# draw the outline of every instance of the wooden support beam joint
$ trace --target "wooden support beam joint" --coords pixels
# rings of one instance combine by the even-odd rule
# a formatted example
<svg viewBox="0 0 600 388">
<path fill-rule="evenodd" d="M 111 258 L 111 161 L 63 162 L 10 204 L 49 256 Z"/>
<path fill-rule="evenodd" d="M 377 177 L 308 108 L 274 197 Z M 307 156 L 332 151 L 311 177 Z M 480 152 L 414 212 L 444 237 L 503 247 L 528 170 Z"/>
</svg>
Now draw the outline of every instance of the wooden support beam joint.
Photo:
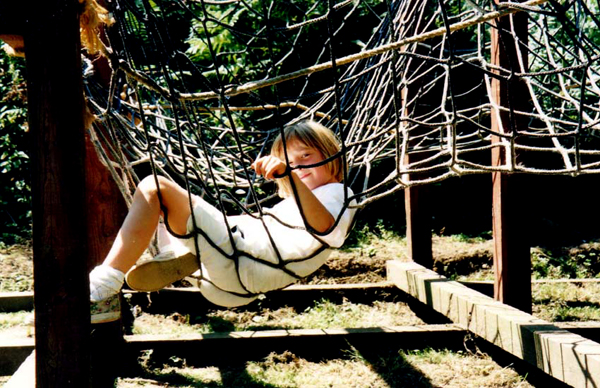
<svg viewBox="0 0 600 388">
<path fill-rule="evenodd" d="M 563 329 L 549 322 L 537 318 L 516 308 L 504 304 L 469 288 L 457 282 L 449 280 L 413 262 L 387 261 L 388 279 L 401 289 L 444 315 L 461 327 L 468 330 L 499 347 L 537 367 L 546 373 L 574 387 L 596 387 L 600 385 L 600 344 Z"/>
</svg>

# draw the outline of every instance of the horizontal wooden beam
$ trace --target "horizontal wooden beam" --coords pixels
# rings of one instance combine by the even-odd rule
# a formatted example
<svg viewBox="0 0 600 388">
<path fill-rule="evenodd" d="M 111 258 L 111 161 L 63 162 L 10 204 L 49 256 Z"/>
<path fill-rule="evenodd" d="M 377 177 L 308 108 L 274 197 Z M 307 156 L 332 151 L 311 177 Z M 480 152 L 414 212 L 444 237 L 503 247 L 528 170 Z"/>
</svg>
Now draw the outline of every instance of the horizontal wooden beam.
<svg viewBox="0 0 600 388">
<path fill-rule="evenodd" d="M 442 324 L 438 325 L 401 326 L 366 328 L 330 329 L 312 329 L 225 332 L 185 335 L 137 335 L 125 336 L 125 342 L 122 349 L 115 350 L 115 358 L 120 357 L 119 361 L 125 365 L 137 362 L 140 352 L 151 349 L 153 359 L 185 358 L 187 364 L 191 366 L 214 365 L 260 359 L 272 352 L 281 352 L 288 350 L 300 357 L 325 359 L 342 357 L 352 347 L 360 350 L 379 350 L 387 346 L 394 346 L 396 350 L 401 348 L 408 349 L 438 348 L 461 349 L 463 345 L 465 330 L 455 325 Z M 0 340 L 0 375 L 12 375 L 34 350 L 34 338 Z"/>
<path fill-rule="evenodd" d="M 0 312 L 33 311 L 33 292 L 5 292 L 0 294 Z"/>
<path fill-rule="evenodd" d="M 407 295 L 399 290 L 393 284 L 387 283 L 365 284 L 313 285 L 294 285 L 281 290 L 268 293 L 265 299 L 260 300 L 260 306 L 273 309 L 285 306 L 294 306 L 300 309 L 312 305 L 318 300 L 327 299 L 335 302 L 345 300 L 357 303 L 366 303 L 375 300 L 400 300 Z M 192 287 L 188 288 L 169 288 L 149 294 L 127 290 L 124 291 L 126 301 L 131 305 L 137 305 L 145 312 L 166 314 L 171 312 L 188 313 L 196 313 L 200 310 L 213 309 L 220 309 L 222 308 L 207 301 L 201 294 L 198 288 Z M 258 301 L 239 308 L 252 310 L 257 308 Z"/>
<path fill-rule="evenodd" d="M 0 35 L 23 35 L 25 31 L 26 21 L 28 14 L 27 9 L 30 5 L 30 3 L 23 1 L 0 1 Z"/>
<path fill-rule="evenodd" d="M 260 302 L 274 308 L 279 305 L 291 305 L 326 298 L 332 300 L 343 298 L 352 302 L 368 301 L 387 296 L 400 301 L 405 293 L 399 289 L 391 282 L 380 282 L 378 283 L 345 284 L 303 285 L 293 285 L 282 290 L 270 293 L 267 299 Z M 191 287 L 187 288 L 167 288 L 158 292 L 149 294 L 150 301 L 147 293 L 125 290 L 124 293 L 132 305 L 148 306 L 154 312 L 165 313 L 177 311 L 182 312 L 179 308 L 192 308 L 196 311 L 201 308 L 203 302 L 205 307 L 216 307 L 201 298 L 198 288 Z M 33 292 L 0 292 L 0 312 L 33 311 Z M 494 286 L 494 281 L 458 281 L 462 284 L 487 296 L 493 296 Z M 536 279 L 531 282 L 537 284 L 545 284 L 564 283 L 577 284 L 600 283 L 600 279 Z"/>
<path fill-rule="evenodd" d="M 36 354 L 34 349 L 26 358 L 21 364 L 9 380 L 3 387 L 6 388 L 36 388 Z"/>
<path fill-rule="evenodd" d="M 343 298 L 352 301 L 371 301 L 386 295 L 397 299 L 404 294 L 391 283 L 385 282 L 378 283 L 348 284 L 304 285 L 294 285 L 282 290 L 269 293 L 267 299 L 262 301 L 261 305 L 268 304 L 271 308 L 280 305 L 292 305 L 306 301 L 312 301 L 324 298 L 332 299 Z M 131 305 L 146 306 L 154 312 L 178 312 L 183 313 L 182 309 L 197 311 L 200 308 L 218 307 L 205 300 L 201 295 L 198 288 L 190 287 L 188 288 L 167 288 L 157 292 L 149 293 L 139 292 L 125 289 L 123 292 Z M 33 292 L 0 292 L 0 312 L 33 311 Z"/>
<path fill-rule="evenodd" d="M 457 282 L 449 280 L 415 263 L 404 263 L 397 261 L 387 261 L 388 279 L 401 289 L 450 319 L 455 323 L 521 359 L 526 361 L 559 380 L 575 387 L 597 387 L 600 383 L 600 344 L 573 333 L 553 324 L 494 300 Z"/>
<path fill-rule="evenodd" d="M 261 359 L 273 352 L 289 351 L 300 357 L 308 359 L 329 359 L 342 357 L 354 348 L 360 351 L 381 351 L 392 346 L 396 349 L 418 349 L 431 348 L 462 349 L 466 331 L 454 325 L 443 324 L 437 325 L 403 326 L 364 328 L 332 329 L 304 329 L 213 333 L 182 336 L 157 335 L 147 336 L 138 335 L 125 337 L 128 359 L 136 360 L 143 350 L 152 350 L 152 359 L 166 359 L 175 356 L 185 359 L 187 364 L 196 366 L 230 364 L 236 362 Z"/>
<path fill-rule="evenodd" d="M 9 339 L 2 339 L 0 342 L 0 375 L 6 376 L 8 375 L 12 375 L 32 352 L 35 348 L 35 340 L 32 338 L 25 338 L 21 339 L 17 338 L 13 338 Z"/>
</svg>

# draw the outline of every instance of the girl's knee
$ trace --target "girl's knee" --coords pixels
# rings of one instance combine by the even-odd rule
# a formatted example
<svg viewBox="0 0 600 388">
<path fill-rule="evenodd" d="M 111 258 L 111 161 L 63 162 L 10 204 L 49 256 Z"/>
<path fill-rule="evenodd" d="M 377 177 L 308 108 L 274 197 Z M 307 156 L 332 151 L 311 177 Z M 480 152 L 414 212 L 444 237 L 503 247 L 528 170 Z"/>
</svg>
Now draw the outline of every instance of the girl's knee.
<svg viewBox="0 0 600 388">
<path fill-rule="evenodd" d="M 137 191 L 146 196 L 156 196 L 158 191 L 157 184 L 157 180 L 161 190 L 169 183 L 165 183 L 169 180 L 162 176 L 155 176 L 151 175 L 146 177 L 141 180 L 137 187 Z"/>
</svg>

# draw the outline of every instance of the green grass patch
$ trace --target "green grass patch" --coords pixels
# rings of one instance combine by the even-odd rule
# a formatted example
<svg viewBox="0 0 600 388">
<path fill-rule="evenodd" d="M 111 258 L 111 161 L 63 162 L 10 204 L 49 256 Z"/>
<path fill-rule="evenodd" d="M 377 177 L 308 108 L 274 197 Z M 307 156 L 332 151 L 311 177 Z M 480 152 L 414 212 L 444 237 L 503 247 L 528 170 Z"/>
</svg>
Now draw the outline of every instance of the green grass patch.
<svg viewBox="0 0 600 388">
<path fill-rule="evenodd" d="M 413 351 L 398 351 L 384 349 L 362 353 L 354 348 L 345 358 L 316 362 L 303 359 L 289 352 L 271 354 L 262 360 L 218 367 L 198 368 L 188 368 L 183 360 L 175 360 L 181 365 L 151 367 L 151 357 L 141 362 L 145 374 L 139 378 L 126 378 L 118 380 L 117 387 L 157 387 L 168 386 L 191 387 L 362 387 L 382 388 L 387 387 L 520 387 L 533 387 L 510 368 L 502 368 L 486 355 L 428 349 Z"/>
<path fill-rule="evenodd" d="M 575 279 L 600 277 L 600 254 L 598 250 L 597 244 L 584 244 L 581 246 L 568 249 L 557 249 L 553 250 L 538 247 L 531 249 L 532 273 L 533 277 L 537 279 L 542 279 L 546 278 L 555 279 L 568 278 Z"/>
<path fill-rule="evenodd" d="M 19 311 L 21 312 L 0 313 L 0 330 L 21 326 L 26 326 L 28 319 L 32 316 L 32 312 L 23 311 Z"/>
<path fill-rule="evenodd" d="M 600 320 L 600 284 L 592 283 L 575 284 L 571 283 L 549 283 L 535 284 L 532 285 L 533 313 L 538 318 L 553 322 L 580 321 L 596 321 Z"/>
<path fill-rule="evenodd" d="M 214 310 L 203 316 L 192 317 L 188 315 L 174 314 L 167 316 L 143 314 L 135 319 L 133 334 L 182 334 L 230 331 L 267 330 L 276 329 L 301 329 L 352 328 L 409 325 L 414 325 L 424 323 L 403 303 L 397 303 L 376 301 L 369 305 L 361 304 L 354 304 L 346 301 L 341 304 L 336 304 L 328 300 L 322 300 L 315 303 L 303 311 L 298 311 L 291 307 L 287 307 L 274 310 L 263 309 L 258 311 Z"/>
</svg>

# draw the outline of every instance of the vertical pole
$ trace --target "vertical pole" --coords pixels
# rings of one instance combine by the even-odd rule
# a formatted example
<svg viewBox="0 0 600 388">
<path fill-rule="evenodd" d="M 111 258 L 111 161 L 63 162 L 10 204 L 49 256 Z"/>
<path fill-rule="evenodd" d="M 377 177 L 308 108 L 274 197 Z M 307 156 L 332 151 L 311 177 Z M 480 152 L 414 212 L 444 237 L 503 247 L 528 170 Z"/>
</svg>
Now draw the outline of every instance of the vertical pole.
<svg viewBox="0 0 600 388">
<path fill-rule="evenodd" d="M 405 197 L 406 231 L 408 254 L 413 261 L 429 269 L 433 269 L 432 236 L 431 225 L 432 216 L 428 204 L 430 198 L 428 186 L 414 186 L 404 189 Z M 402 91 L 403 109 L 406 116 L 417 117 L 422 109 L 418 100 L 412 101 L 421 91 L 423 80 L 422 78 L 417 82 L 413 82 L 406 86 Z M 411 74 L 418 69 L 423 66 L 423 59 L 409 58 L 406 73 Z M 408 164 L 422 160 L 430 156 L 426 153 L 417 154 L 407 153 L 404 162 Z M 418 135 L 426 132 L 428 128 L 416 128 L 411 131 L 411 137 L 416 139 Z M 416 53 L 427 55 L 431 53 L 422 46 L 416 46 Z M 420 33 L 423 26 L 415 25 L 414 31 L 406 32 L 412 34 Z M 417 142 L 409 140 L 409 148 L 413 147 Z M 417 178 L 417 174 L 411 174 L 410 178 Z M 422 173 L 419 177 L 428 177 Z M 431 98 L 425 94 L 424 99 Z"/>
<path fill-rule="evenodd" d="M 496 300 L 531 313 L 531 265 L 529 249 L 524 224 L 527 216 L 522 201 L 519 197 L 519 176 L 496 172 L 492 172 L 493 190 L 493 202 L 492 206 L 493 218 L 495 285 L 494 295 Z M 519 73 L 518 51 L 513 37 L 510 33 L 512 27 L 521 41 L 527 42 L 527 13 L 518 13 L 495 20 L 496 28 L 492 29 L 491 55 L 493 64 L 505 69 L 511 69 Z M 526 111 L 528 93 L 523 84 L 517 80 L 511 81 L 492 79 L 492 98 L 499 106 L 507 108 L 511 106 L 515 111 Z M 519 128 L 525 128 L 526 124 L 523 119 L 504 111 L 498 112 L 492 111 L 492 131 L 509 135 Z M 497 146 L 492 149 L 492 166 L 502 166 L 511 156 L 505 148 L 499 146 L 503 140 L 495 135 L 492 140 Z M 524 50 L 523 54 L 525 68 L 527 68 L 527 55 Z M 498 4 L 502 0 L 495 0 Z"/>
<path fill-rule="evenodd" d="M 89 348 L 90 318 L 89 289 L 87 277 L 87 228 L 85 214 L 85 156 L 83 110 L 84 104 L 82 88 L 79 30 L 78 0 L 46 0 L 29 3 L 25 40 L 27 66 L 29 123 L 32 140 L 33 241 L 34 263 L 34 301 L 36 316 L 36 387 L 87 387 L 90 383 L 90 355 Z"/>
<path fill-rule="evenodd" d="M 101 162 L 94 147 L 90 136 L 86 132 L 86 176 L 88 235 L 89 252 L 88 265 L 89 270 L 102 263 L 111 247 L 127 212 L 126 204 L 118 188 L 108 170 Z M 98 324 L 94 324 L 91 336 L 91 344 L 94 350 L 91 356 L 91 365 L 92 387 L 113 387 L 116 377 L 126 368 L 126 364 L 135 360 L 125 360 L 123 348 L 124 342 L 123 323 L 119 320 L 113 322 Z M 106 58 L 100 56 L 94 59 L 94 79 L 107 90 L 110 86 L 111 70 Z M 107 130 L 100 124 L 95 128 L 98 132 Z M 104 0 L 97 1 L 103 7 L 108 6 Z M 101 28 L 101 38 L 105 30 Z M 128 311 L 124 307 L 121 311 Z"/>
<path fill-rule="evenodd" d="M 406 233 L 408 253 L 409 257 L 417 263 L 429 269 L 433 269 L 432 241 L 431 226 L 431 215 L 426 206 L 428 197 L 427 192 L 427 187 L 423 186 L 405 188 Z M 407 156 L 407 162 L 411 163 L 410 156 Z"/>
<path fill-rule="evenodd" d="M 101 264 L 108 253 L 127 214 L 127 206 L 118 188 L 108 170 L 101 162 L 92 143 L 90 136 L 86 133 L 86 150 L 87 154 L 86 165 L 87 174 L 86 179 L 88 223 L 90 257 L 88 263 L 90 271 L 94 266 Z M 106 58 L 98 55 L 94 60 L 94 76 L 98 83 L 106 89 L 110 88 L 110 80 L 112 71 Z M 106 2 L 102 0 L 97 0 L 101 6 L 106 7 Z M 98 126 L 97 131 L 107 131 L 104 127 Z M 100 27 L 103 38 L 104 29 Z"/>
</svg>

